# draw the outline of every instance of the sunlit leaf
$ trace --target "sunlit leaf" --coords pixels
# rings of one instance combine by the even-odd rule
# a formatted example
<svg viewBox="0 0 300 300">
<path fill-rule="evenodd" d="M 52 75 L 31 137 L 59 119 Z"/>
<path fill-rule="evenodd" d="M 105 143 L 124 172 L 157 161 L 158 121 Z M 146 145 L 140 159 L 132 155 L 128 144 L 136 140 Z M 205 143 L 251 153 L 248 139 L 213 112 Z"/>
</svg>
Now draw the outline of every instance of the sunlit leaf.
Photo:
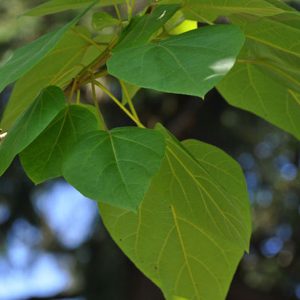
<svg viewBox="0 0 300 300">
<path fill-rule="evenodd" d="M 233 21 L 239 24 L 245 32 L 247 40 L 236 65 L 221 83 L 218 88 L 227 101 L 233 105 L 251 111 L 292 134 L 300 139 L 300 72 L 299 68 L 300 62 L 300 43 L 296 41 L 300 35 L 300 17 L 294 14 L 283 14 L 275 17 L 256 20 L 242 18 L 234 18 Z"/>
<path fill-rule="evenodd" d="M 270 16 L 282 13 L 285 11 L 280 7 L 274 5 L 268 1 L 260 0 L 200 0 L 185 0 L 184 3 L 183 10 L 185 14 L 188 18 L 201 21 L 210 20 L 215 20 L 219 16 L 225 16 L 233 14 L 249 14 L 257 16 Z"/>
<path fill-rule="evenodd" d="M 173 138 L 163 129 L 159 129 L 167 137 L 167 146 L 166 155 L 159 172 L 155 177 L 139 209 L 137 214 L 124 209 L 116 208 L 106 204 L 100 204 L 100 212 L 106 226 L 115 241 L 132 261 L 152 280 L 162 289 L 166 299 L 185 299 L 225 300 L 229 285 L 238 263 L 245 249 L 248 249 L 251 230 L 251 225 L 246 185 L 240 168 L 236 162 L 218 148 L 194 140 L 186 141 L 181 144 Z"/>
</svg>

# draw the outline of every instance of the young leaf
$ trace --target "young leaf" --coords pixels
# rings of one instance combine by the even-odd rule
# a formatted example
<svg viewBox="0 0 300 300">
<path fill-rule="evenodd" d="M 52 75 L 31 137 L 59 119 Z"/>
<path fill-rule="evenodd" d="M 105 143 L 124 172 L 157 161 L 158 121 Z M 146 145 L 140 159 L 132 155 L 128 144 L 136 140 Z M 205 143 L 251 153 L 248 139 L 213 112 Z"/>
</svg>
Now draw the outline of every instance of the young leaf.
<svg viewBox="0 0 300 300">
<path fill-rule="evenodd" d="M 34 141 L 56 116 L 65 106 L 65 98 L 63 92 L 57 87 L 52 86 L 43 90 L 35 101 L 24 114 L 20 116 L 12 128 L 9 130 L 7 135 L 0 144 L 0 176 L 3 174 L 15 157 L 18 154 Z"/>
<path fill-rule="evenodd" d="M 62 12 L 67 10 L 80 9 L 85 7 L 96 1 L 93 0 L 51 0 L 44 3 L 35 7 L 27 12 L 26 15 L 31 16 L 40 16 Z M 125 0 L 102 0 L 98 1 L 97 6 L 108 6 L 116 4 L 125 2 Z"/>
<path fill-rule="evenodd" d="M 109 73 L 132 84 L 142 87 L 154 89 L 160 91 L 198 96 L 202 97 L 220 81 L 232 67 L 238 54 L 244 43 L 244 36 L 237 26 L 229 25 L 216 25 L 202 28 L 187 32 L 183 34 L 171 37 L 164 40 L 126 48 L 116 49 L 108 63 L 108 69 Z"/>
<path fill-rule="evenodd" d="M 150 129 L 132 128 L 115 128 L 109 132 L 101 131 L 92 132 L 86 135 L 73 149 L 63 165 L 63 174 L 66 180 L 87 197 L 131 210 L 136 210 L 138 206 L 149 186 L 152 178 L 159 169 L 164 153 L 165 146 L 163 137 L 160 133 Z"/>
<path fill-rule="evenodd" d="M 85 14 L 90 7 L 86 10 L 64 26 L 59 29 L 49 33 L 26 45 L 16 50 L 13 55 L 0 69 L 0 92 L 9 84 L 14 82 L 30 70 L 38 63 L 53 49 L 64 34 L 68 29 L 78 22 L 81 17 Z"/>
<path fill-rule="evenodd" d="M 153 10 L 151 14 L 147 14 L 140 17 L 135 17 L 123 32 L 123 33 L 117 45 L 114 49 L 115 52 L 120 50 L 125 49 L 136 46 L 146 44 L 153 36 L 176 12 L 180 7 L 177 5 L 160 5 Z"/>
<path fill-rule="evenodd" d="M 40 183 L 48 179 L 54 178 L 62 175 L 62 164 L 65 158 L 72 149 L 76 142 L 77 142 L 89 132 L 94 130 L 101 129 L 96 117 L 96 112 L 94 108 L 82 105 L 72 105 L 65 108 L 52 122 L 43 133 L 20 154 L 21 162 L 27 174 L 35 184 Z"/>
<path fill-rule="evenodd" d="M 120 21 L 109 14 L 105 12 L 98 12 L 93 15 L 92 20 L 93 27 L 97 30 L 101 30 L 107 27 L 114 26 L 120 24 Z"/>
<path fill-rule="evenodd" d="M 178 10 L 168 21 L 164 26 L 164 30 L 169 34 L 174 35 L 182 34 L 182 33 L 193 30 L 198 28 L 198 23 L 197 21 L 189 20 L 186 19 L 182 11 L 183 10 Z"/>
<path fill-rule="evenodd" d="M 3 118 L 1 121 L 1 127 L 6 130 L 10 128 L 18 116 L 31 104 L 42 89 L 50 85 L 55 85 L 64 88 L 83 68 L 85 66 L 89 64 L 98 56 L 102 53 L 101 49 L 105 50 L 105 47 L 96 47 L 87 40 L 91 38 L 85 31 L 84 28 L 79 28 L 79 27 L 67 31 L 54 49 L 48 54 L 34 67 L 16 82 L 14 88 L 4 112 Z"/>
<path fill-rule="evenodd" d="M 224 300 L 233 275 L 244 250 L 248 249 L 251 227 L 250 212 L 246 186 L 241 169 L 235 161 L 218 148 L 194 140 L 180 143 L 173 138 L 163 129 L 158 129 L 164 133 L 167 139 L 167 150 L 159 173 L 155 176 L 147 193 L 136 214 L 124 209 L 116 208 L 106 204 L 100 204 L 100 210 L 104 223 L 115 241 L 131 260 L 153 281 L 162 289 L 166 299 L 173 299 L 178 296 L 188 299 L 205 299 Z"/>
<path fill-rule="evenodd" d="M 298 67 L 300 64 L 300 44 L 295 42 L 298 38 L 300 34 L 300 16 L 293 14 L 283 14 L 279 16 L 245 22 L 244 18 L 242 23 L 240 19 L 234 18 L 233 22 L 239 22 L 247 37 L 247 41 L 235 67 L 231 71 L 218 86 L 220 92 L 230 104 L 251 111 L 292 134 L 299 139 L 300 137 L 300 72 Z"/>
</svg>

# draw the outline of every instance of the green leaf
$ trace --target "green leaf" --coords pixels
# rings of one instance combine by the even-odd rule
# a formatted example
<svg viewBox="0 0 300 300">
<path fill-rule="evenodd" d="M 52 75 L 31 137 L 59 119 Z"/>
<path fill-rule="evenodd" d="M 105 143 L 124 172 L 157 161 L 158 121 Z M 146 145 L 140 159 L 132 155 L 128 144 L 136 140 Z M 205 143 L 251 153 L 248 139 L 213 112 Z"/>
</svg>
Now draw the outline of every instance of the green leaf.
<svg viewBox="0 0 300 300">
<path fill-rule="evenodd" d="M 293 12 L 297 11 L 286 3 L 281 0 L 264 0 L 267 2 L 285 11 L 295 11 Z"/>
<path fill-rule="evenodd" d="M 92 20 L 93 27 L 97 30 L 101 30 L 107 27 L 114 26 L 120 24 L 120 21 L 109 14 L 105 12 L 98 12 L 93 15 Z"/>
<path fill-rule="evenodd" d="M 215 25 L 198 29 L 160 41 L 113 51 L 113 55 L 108 62 L 108 72 L 120 79 L 141 87 L 154 89 L 159 91 L 199 96 L 202 97 L 220 81 L 232 67 L 239 52 L 244 42 L 244 36 L 237 26 L 230 25 Z"/>
<path fill-rule="evenodd" d="M 283 9 L 268 2 L 263 0 L 251 0 L 253 1 L 245 0 L 186 0 L 183 7 L 183 11 L 187 18 L 202 21 L 206 19 L 210 20 L 210 21 L 214 20 L 219 16 L 227 16 L 233 14 L 249 14 L 257 16 L 270 16 L 282 13 L 285 11 Z"/>
<path fill-rule="evenodd" d="M 151 14 L 146 14 L 142 16 L 135 17 L 128 26 L 124 30 L 120 39 L 114 50 L 116 53 L 116 51 L 133 47 L 147 43 L 176 12 L 180 7 L 177 5 L 160 5 L 153 10 Z"/>
<path fill-rule="evenodd" d="M 35 184 L 40 183 L 48 179 L 54 178 L 62 175 L 62 164 L 65 158 L 72 149 L 75 143 L 79 141 L 81 137 L 94 130 L 100 129 L 100 127 L 96 117 L 96 112 L 94 108 L 83 105 L 72 105 L 65 108 L 52 122 L 43 133 L 20 154 L 21 162 L 27 174 Z"/>
<path fill-rule="evenodd" d="M 64 26 L 57 30 L 46 34 L 34 41 L 16 50 L 13 55 L 0 69 L 0 93 L 8 84 L 12 83 L 21 77 L 30 70 L 46 56 L 56 45 L 62 37 L 67 30 L 78 22 L 81 17 L 85 14 L 90 7 Z"/>
<path fill-rule="evenodd" d="M 224 300 L 233 275 L 244 250 L 248 248 L 251 231 L 250 212 L 246 186 L 240 167 L 233 159 L 216 147 L 197 141 L 191 140 L 180 143 L 173 138 L 164 130 L 160 128 L 167 138 L 167 150 L 159 173 L 155 176 L 147 193 L 136 214 L 124 209 L 116 208 L 106 204 L 100 204 L 100 210 L 104 223 L 115 241 L 126 254 L 137 266 L 143 272 L 162 289 L 166 299 L 176 299 L 176 297 L 187 299 Z"/>
<path fill-rule="evenodd" d="M 159 169 L 165 148 L 163 136 L 154 130 L 128 127 L 129 128 L 118 128 L 114 129 L 109 132 L 101 131 L 92 132 L 86 135 L 74 148 L 66 160 L 63 167 L 63 174 L 66 180 L 76 188 L 83 194 L 93 199 L 105 202 L 132 210 L 136 210 L 138 206 L 149 186 L 153 176 Z"/>
<path fill-rule="evenodd" d="M 105 47 L 96 47 L 89 42 L 90 35 L 85 32 L 84 28 L 75 28 L 66 32 L 65 34 L 55 48 L 40 62 L 36 66 L 17 81 L 4 112 L 3 118 L 1 122 L 1 128 L 8 130 L 12 125 L 17 117 L 31 104 L 42 89 L 50 85 L 54 85 L 65 88 L 70 82 L 82 69 L 93 61 L 98 56 L 102 53 L 101 49 L 105 50 Z"/>
<path fill-rule="evenodd" d="M 52 1 L 47 1 L 47 2 L 37 6 L 27 12 L 26 15 L 31 16 L 40 16 L 62 12 L 67 10 L 80 9 L 85 7 L 96 1 L 93 0 L 50 0 Z M 98 1 L 97 6 L 108 6 L 116 4 L 125 2 L 125 0 L 100 0 L 102 1 Z"/>
<path fill-rule="evenodd" d="M 57 87 L 51 86 L 42 91 L 36 100 L 28 109 L 24 114 L 20 116 L 12 128 L 9 130 L 7 135 L 0 144 L 0 176 L 3 174 L 15 157 L 18 154 L 34 141 L 64 107 L 65 105 L 65 98 L 63 92 Z"/>
<path fill-rule="evenodd" d="M 300 35 L 300 17 L 295 14 L 282 14 L 282 15 L 270 18 L 249 20 L 233 19 L 234 22 L 239 22 L 245 33 L 247 40 L 236 65 L 228 75 L 220 84 L 218 88 L 221 93 L 230 104 L 250 111 L 262 117 L 272 123 L 289 132 L 299 139 L 300 135 L 300 73 L 299 69 L 300 61 L 300 43 L 295 43 Z"/>
</svg>

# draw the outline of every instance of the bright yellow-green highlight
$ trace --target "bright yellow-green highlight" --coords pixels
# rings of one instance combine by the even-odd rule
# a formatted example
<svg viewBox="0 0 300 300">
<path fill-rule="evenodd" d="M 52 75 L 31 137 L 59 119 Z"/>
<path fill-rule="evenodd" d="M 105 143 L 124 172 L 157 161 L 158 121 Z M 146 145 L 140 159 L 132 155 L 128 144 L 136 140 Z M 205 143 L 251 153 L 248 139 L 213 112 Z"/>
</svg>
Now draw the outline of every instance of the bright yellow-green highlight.
<svg viewBox="0 0 300 300">
<path fill-rule="evenodd" d="M 190 31 L 197 28 L 197 22 L 195 21 L 189 20 L 185 20 L 176 27 L 170 31 L 170 34 L 177 35 L 181 34 L 185 32 Z"/>
</svg>

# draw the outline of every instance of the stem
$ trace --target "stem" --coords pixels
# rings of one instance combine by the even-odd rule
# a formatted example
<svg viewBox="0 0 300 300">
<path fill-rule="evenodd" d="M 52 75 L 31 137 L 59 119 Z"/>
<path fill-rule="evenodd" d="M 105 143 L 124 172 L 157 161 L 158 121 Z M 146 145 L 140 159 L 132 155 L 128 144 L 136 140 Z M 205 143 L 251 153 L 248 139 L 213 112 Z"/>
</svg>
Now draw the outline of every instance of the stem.
<svg viewBox="0 0 300 300">
<path fill-rule="evenodd" d="M 90 75 L 93 71 L 94 70 L 98 68 L 96 67 L 103 65 L 101 64 L 105 63 L 109 54 L 109 48 L 107 48 L 104 52 L 91 63 L 81 70 L 77 76 L 78 78 L 78 85 L 80 86 L 83 84 L 89 83 L 90 81 Z"/>
<path fill-rule="evenodd" d="M 85 84 L 91 81 L 89 77 L 90 71 L 92 72 L 105 64 L 110 55 L 111 50 L 117 42 L 119 37 L 118 38 L 118 34 L 116 37 L 112 39 L 112 40 L 104 51 L 88 65 L 81 70 L 77 76 L 77 85 L 80 87 L 83 83 Z"/>
<path fill-rule="evenodd" d="M 111 49 L 113 48 L 116 43 L 118 39 L 118 36 L 116 36 L 111 42 L 109 45 L 96 59 L 83 69 L 80 72 L 78 76 L 79 79 L 78 80 L 80 86 L 83 83 L 81 82 L 85 82 L 90 78 L 86 78 L 86 76 L 88 72 L 87 71 L 91 70 L 91 71 L 95 70 L 105 64 L 111 53 Z"/>
<path fill-rule="evenodd" d="M 97 72 L 93 74 L 94 73 L 90 72 L 92 79 L 93 80 L 106 76 L 108 73 L 106 69 L 103 70 L 98 72 Z M 83 85 L 84 85 L 91 82 L 91 78 L 88 78 L 84 81 L 80 83 Z"/>
<path fill-rule="evenodd" d="M 120 83 L 123 91 L 125 95 L 125 97 L 129 105 L 131 111 L 135 118 L 140 121 L 140 120 L 133 104 L 131 97 L 130 97 L 127 89 L 126 86 L 123 81 L 120 80 Z"/>
<path fill-rule="evenodd" d="M 97 81 L 94 81 L 94 84 L 98 86 L 105 94 L 109 96 L 120 109 L 134 122 L 135 122 L 137 126 L 141 128 L 145 128 L 143 124 L 137 119 L 136 119 L 134 115 L 131 114 L 120 102 L 107 88 Z"/>
<path fill-rule="evenodd" d="M 134 9 L 135 4 L 135 0 L 131 0 L 131 17 L 132 17 Z"/>
<path fill-rule="evenodd" d="M 95 46 L 101 53 L 103 50 L 103 48 L 99 46 L 101 45 L 97 43 L 93 40 L 77 31 L 73 30 L 73 32 L 84 40 L 88 42 L 92 45 Z M 103 43 L 101 44 L 106 46 L 109 44 L 107 43 Z"/>
<path fill-rule="evenodd" d="M 60 72 L 51 80 L 51 84 L 52 84 L 56 85 L 54 84 L 58 82 L 62 79 L 65 78 L 65 77 L 73 72 L 74 72 L 75 68 L 79 66 L 81 64 L 75 65 L 70 68 L 71 69 L 65 70 L 65 68 Z"/>
<path fill-rule="evenodd" d="M 104 118 L 100 109 L 96 94 L 95 85 L 97 81 L 94 80 L 94 78 L 91 82 L 92 94 L 93 101 L 96 108 L 98 112 L 100 120 L 103 125 L 105 130 L 107 131 L 106 122 L 105 124 Z"/>
<path fill-rule="evenodd" d="M 77 79 L 75 78 L 73 81 L 73 82 L 70 94 L 68 100 L 69 103 L 72 103 L 73 97 L 76 87 L 77 83 Z"/>
<path fill-rule="evenodd" d="M 76 100 L 76 104 L 80 104 L 80 98 L 81 94 L 80 87 L 77 91 Z"/>
<path fill-rule="evenodd" d="M 119 8 L 117 4 L 114 4 L 114 6 L 116 13 L 117 17 L 121 22 L 122 20 Z"/>
<path fill-rule="evenodd" d="M 136 1 L 132 0 L 126 0 L 127 9 L 128 15 L 128 21 L 130 22 L 132 18 L 133 14 L 133 12 L 134 2 Z"/>
</svg>

